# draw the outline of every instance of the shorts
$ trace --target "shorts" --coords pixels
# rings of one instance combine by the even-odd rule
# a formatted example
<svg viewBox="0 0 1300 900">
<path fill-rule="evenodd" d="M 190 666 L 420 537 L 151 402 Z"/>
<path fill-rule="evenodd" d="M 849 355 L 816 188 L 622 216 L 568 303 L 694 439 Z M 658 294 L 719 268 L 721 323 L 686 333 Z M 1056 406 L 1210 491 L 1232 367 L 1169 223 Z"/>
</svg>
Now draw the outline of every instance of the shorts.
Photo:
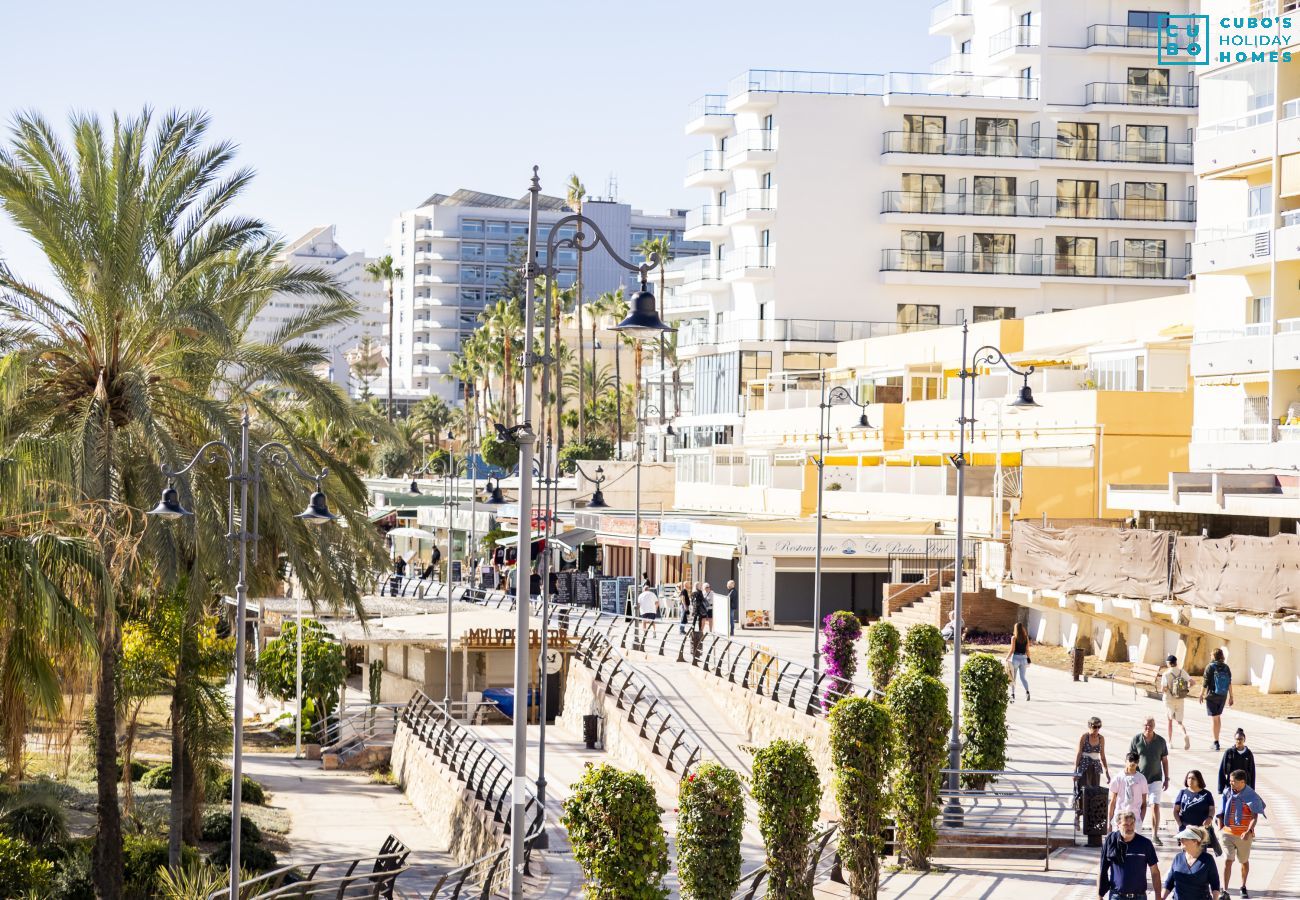
<svg viewBox="0 0 1300 900">
<path fill-rule="evenodd" d="M 1164 699 L 1164 703 L 1167 719 L 1181 723 L 1184 721 L 1184 704 L 1185 698 L 1174 698 L 1167 696 Z"/>
<path fill-rule="evenodd" d="M 1148 805 L 1152 808 L 1160 805 L 1163 794 L 1163 780 L 1159 780 L 1152 782 L 1148 782 Z"/>
<path fill-rule="evenodd" d="M 1228 696 L 1211 693 L 1206 695 L 1204 699 L 1207 715 L 1213 717 L 1222 715 L 1223 710 Z"/>
<path fill-rule="evenodd" d="M 646 612 L 641 614 L 641 618 L 647 620 L 652 621 L 657 620 L 658 616 L 658 612 Z"/>
<path fill-rule="evenodd" d="M 1225 851 L 1226 860 L 1240 859 L 1241 863 L 1248 863 L 1253 843 L 1254 836 L 1246 837 L 1235 835 L 1225 829 L 1220 834 Z"/>
</svg>

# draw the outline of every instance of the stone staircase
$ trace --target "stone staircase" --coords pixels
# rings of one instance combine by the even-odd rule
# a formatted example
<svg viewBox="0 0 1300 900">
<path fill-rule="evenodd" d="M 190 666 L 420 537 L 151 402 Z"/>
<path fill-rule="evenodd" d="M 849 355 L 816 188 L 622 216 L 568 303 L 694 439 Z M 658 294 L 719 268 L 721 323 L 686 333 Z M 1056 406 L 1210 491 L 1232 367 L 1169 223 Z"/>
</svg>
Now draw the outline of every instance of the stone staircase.
<svg viewBox="0 0 1300 900">
<path fill-rule="evenodd" d="M 927 624 L 942 628 L 947 622 L 954 603 L 954 594 L 951 588 L 951 576 L 947 576 L 945 587 L 940 588 L 935 579 L 917 584 L 887 605 L 886 617 L 902 632 L 917 624 Z M 991 632 L 1009 631 L 1017 616 L 1015 605 L 998 597 L 992 589 L 968 589 L 963 594 L 963 618 L 968 628 Z"/>
<path fill-rule="evenodd" d="M 943 624 L 942 615 L 941 594 L 937 589 L 889 613 L 887 617 L 902 633 L 916 624 L 929 624 L 941 628 Z M 952 592 L 946 592 L 951 605 Z"/>
</svg>

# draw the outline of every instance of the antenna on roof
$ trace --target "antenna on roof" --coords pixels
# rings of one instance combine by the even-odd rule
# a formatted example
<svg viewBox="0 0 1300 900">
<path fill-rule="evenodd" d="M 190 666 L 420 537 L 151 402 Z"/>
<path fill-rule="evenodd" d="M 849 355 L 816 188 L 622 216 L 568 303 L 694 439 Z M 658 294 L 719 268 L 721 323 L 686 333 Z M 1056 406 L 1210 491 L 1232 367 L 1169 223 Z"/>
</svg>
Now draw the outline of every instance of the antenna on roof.
<svg viewBox="0 0 1300 900">
<path fill-rule="evenodd" d="M 606 194 L 609 198 L 611 202 L 618 202 L 618 180 L 616 174 L 611 171 L 607 180 L 607 185 Z"/>
</svg>

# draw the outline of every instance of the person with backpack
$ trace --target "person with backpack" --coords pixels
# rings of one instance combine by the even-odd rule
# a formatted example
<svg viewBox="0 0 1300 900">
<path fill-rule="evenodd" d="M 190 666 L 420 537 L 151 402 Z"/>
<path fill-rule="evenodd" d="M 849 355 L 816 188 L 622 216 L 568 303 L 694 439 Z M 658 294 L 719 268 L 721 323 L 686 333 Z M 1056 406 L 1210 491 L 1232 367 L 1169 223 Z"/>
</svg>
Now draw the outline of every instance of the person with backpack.
<svg viewBox="0 0 1300 900">
<path fill-rule="evenodd" d="M 1201 695 L 1199 699 L 1205 705 L 1207 714 L 1211 718 L 1213 742 L 1212 750 L 1220 751 L 1221 716 L 1225 705 L 1232 706 L 1234 702 L 1232 687 L 1232 673 L 1225 661 L 1222 647 L 1213 652 L 1213 661 L 1206 667 L 1203 678 Z"/>
<path fill-rule="evenodd" d="M 1218 790 L 1220 794 L 1226 791 L 1230 785 L 1232 772 L 1240 770 L 1245 773 L 1246 784 L 1251 788 L 1255 788 L 1256 768 L 1253 752 L 1246 746 L 1246 735 L 1243 728 L 1238 728 L 1235 733 L 1234 746 L 1230 747 L 1225 751 L 1220 765 L 1218 779 Z"/>
<path fill-rule="evenodd" d="M 1190 738 L 1184 722 L 1184 700 L 1190 693 L 1190 679 L 1185 671 L 1177 665 L 1177 657 L 1172 654 L 1167 657 L 1168 668 L 1161 674 L 1160 685 L 1166 714 L 1168 739 L 1171 743 L 1173 738 L 1174 723 L 1177 722 L 1184 736 L 1184 750 L 1190 749 Z"/>
</svg>

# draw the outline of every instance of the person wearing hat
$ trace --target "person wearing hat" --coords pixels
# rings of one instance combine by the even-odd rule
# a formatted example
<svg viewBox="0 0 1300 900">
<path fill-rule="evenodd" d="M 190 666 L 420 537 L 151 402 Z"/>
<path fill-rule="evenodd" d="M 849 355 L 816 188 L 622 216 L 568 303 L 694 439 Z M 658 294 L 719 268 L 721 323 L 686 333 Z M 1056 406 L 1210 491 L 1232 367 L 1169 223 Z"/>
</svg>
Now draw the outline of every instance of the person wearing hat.
<svg viewBox="0 0 1300 900">
<path fill-rule="evenodd" d="M 1219 769 L 1218 780 L 1218 792 L 1221 794 L 1229 788 L 1231 772 L 1240 770 L 1246 773 L 1246 785 L 1255 788 L 1256 769 L 1253 753 L 1246 745 L 1246 735 L 1243 728 L 1236 728 L 1234 744 L 1224 752 Z"/>
<path fill-rule="evenodd" d="M 1158 896 L 1161 882 L 1158 856 L 1152 841 L 1137 833 L 1137 815 L 1133 810 L 1125 809 L 1117 813 L 1117 829 L 1107 835 L 1102 848 L 1098 888 L 1098 896 L 1104 900 L 1145 900 L 1147 896 L 1148 876 L 1151 889 Z"/>
<path fill-rule="evenodd" d="M 1217 867 L 1214 861 L 1204 850 L 1208 838 L 1204 828 L 1189 825 L 1180 830 L 1175 836 L 1182 846 L 1182 850 L 1176 854 L 1168 874 L 1165 878 L 1160 900 L 1220 900 L 1220 885 Z"/>
<path fill-rule="evenodd" d="M 1161 675 L 1159 683 L 1161 691 L 1166 715 L 1168 740 L 1172 743 L 1173 737 L 1174 723 L 1177 722 L 1182 731 L 1184 739 L 1184 749 L 1190 749 L 1190 738 L 1184 722 L 1184 701 L 1191 691 L 1191 681 L 1187 673 L 1177 665 L 1177 657 L 1172 654 L 1167 657 L 1167 667 Z"/>
</svg>

